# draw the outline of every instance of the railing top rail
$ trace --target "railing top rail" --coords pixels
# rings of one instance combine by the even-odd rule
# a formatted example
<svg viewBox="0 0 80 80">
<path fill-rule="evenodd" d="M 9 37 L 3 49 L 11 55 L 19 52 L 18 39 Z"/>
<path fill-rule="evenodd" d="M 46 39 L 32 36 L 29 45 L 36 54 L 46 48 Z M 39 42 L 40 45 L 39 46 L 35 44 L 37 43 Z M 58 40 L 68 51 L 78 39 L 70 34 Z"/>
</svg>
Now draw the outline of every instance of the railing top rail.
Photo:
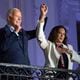
<svg viewBox="0 0 80 80">
<path fill-rule="evenodd" d="M 12 67 L 25 68 L 37 69 L 41 70 L 39 69 L 48 70 L 52 70 L 56 71 L 54 70 L 61 71 L 66 72 L 64 71 L 69 72 L 77 72 L 75 73 L 80 72 L 80 70 L 73 70 L 61 69 L 51 67 L 47 67 L 46 65 L 46 67 L 38 66 L 32 66 L 28 65 L 16 64 L 4 63 L 0 63 L 0 66 Z"/>
</svg>

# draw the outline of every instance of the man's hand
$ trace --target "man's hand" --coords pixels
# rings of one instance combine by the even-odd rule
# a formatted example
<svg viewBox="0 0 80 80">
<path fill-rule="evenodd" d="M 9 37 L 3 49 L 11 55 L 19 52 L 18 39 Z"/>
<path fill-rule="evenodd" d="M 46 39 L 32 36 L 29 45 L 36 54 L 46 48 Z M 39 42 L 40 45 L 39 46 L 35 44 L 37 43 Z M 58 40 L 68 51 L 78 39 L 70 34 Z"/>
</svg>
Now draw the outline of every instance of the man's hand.
<svg viewBox="0 0 80 80">
<path fill-rule="evenodd" d="M 40 7 L 40 16 L 39 20 L 41 21 L 45 21 L 44 20 L 48 11 L 48 8 L 46 4 L 42 4 Z"/>
<path fill-rule="evenodd" d="M 20 26 L 16 26 L 15 29 L 15 30 L 17 33 L 23 28 Z"/>
<path fill-rule="evenodd" d="M 21 26 L 15 26 L 15 31 L 13 32 L 15 32 L 18 37 L 19 35 L 19 33 L 22 28 Z"/>
</svg>

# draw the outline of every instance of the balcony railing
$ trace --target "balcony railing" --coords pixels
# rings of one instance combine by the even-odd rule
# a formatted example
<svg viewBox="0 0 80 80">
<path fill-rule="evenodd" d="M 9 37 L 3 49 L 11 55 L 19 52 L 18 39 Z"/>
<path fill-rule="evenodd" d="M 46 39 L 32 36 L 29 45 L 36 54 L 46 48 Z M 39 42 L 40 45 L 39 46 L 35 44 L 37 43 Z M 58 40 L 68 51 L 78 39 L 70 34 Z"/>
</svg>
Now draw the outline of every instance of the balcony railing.
<svg viewBox="0 0 80 80">
<path fill-rule="evenodd" d="M 71 80 L 69 79 L 74 80 L 80 80 L 80 70 L 70 70 L 58 69 L 46 67 L 45 68 L 41 67 L 31 66 L 23 65 L 9 64 L 4 63 L 0 63 L 0 80 Z"/>
</svg>

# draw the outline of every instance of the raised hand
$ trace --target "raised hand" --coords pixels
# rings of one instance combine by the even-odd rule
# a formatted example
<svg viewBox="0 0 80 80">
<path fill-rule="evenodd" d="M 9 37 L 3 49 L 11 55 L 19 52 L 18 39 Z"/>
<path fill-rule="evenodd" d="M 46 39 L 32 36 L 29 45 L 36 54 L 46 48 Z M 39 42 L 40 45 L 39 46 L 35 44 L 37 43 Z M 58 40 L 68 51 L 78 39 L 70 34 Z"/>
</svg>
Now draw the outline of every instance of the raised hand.
<svg viewBox="0 0 80 80">
<path fill-rule="evenodd" d="M 48 10 L 48 8 L 46 4 L 41 4 L 40 9 L 40 16 L 39 20 L 44 21 L 45 16 L 46 17 Z"/>
</svg>

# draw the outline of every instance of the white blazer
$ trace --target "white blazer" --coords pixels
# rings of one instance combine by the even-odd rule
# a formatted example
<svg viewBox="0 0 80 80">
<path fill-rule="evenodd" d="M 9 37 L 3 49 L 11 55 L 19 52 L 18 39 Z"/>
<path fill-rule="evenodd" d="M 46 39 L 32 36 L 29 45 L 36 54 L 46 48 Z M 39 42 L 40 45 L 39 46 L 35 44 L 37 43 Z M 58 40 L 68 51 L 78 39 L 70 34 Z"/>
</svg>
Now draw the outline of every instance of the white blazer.
<svg viewBox="0 0 80 80">
<path fill-rule="evenodd" d="M 47 61 L 47 66 L 55 68 L 57 68 L 59 59 L 60 58 L 60 54 L 57 50 L 55 46 L 55 43 L 53 43 L 47 40 L 43 31 L 43 28 L 44 22 L 39 22 L 38 26 L 37 27 L 37 33 L 36 33 L 38 41 L 40 46 L 43 50 L 45 54 L 46 58 L 47 59 L 49 59 L 45 61 Z M 77 53 L 73 48 L 72 46 L 68 44 L 68 46 L 67 46 L 63 44 L 64 49 L 65 48 L 67 48 L 71 51 L 68 53 L 66 53 L 68 58 L 68 62 L 69 60 L 68 65 L 68 69 L 72 69 L 73 65 L 73 61 L 78 62 L 80 65 L 80 57 Z M 72 57 L 71 57 L 69 53 L 71 53 Z"/>
</svg>

